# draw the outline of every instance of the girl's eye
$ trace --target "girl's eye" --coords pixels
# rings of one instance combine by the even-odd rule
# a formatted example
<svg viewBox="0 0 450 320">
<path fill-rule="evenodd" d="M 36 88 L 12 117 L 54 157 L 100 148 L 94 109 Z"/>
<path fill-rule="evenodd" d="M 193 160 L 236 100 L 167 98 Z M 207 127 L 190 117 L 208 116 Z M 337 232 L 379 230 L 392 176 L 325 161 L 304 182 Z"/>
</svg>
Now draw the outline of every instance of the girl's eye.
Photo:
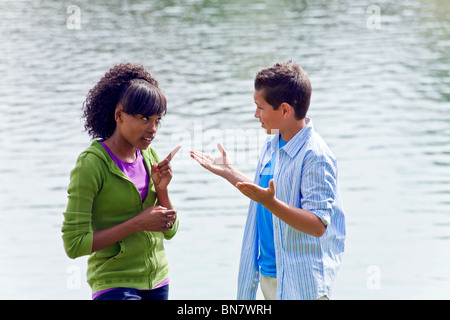
<svg viewBox="0 0 450 320">
<path fill-rule="evenodd" d="M 151 121 L 151 115 L 150 117 L 140 116 L 140 119 L 146 122 Z M 162 118 L 158 118 L 154 119 L 155 122 L 159 124 L 161 122 Z"/>
</svg>

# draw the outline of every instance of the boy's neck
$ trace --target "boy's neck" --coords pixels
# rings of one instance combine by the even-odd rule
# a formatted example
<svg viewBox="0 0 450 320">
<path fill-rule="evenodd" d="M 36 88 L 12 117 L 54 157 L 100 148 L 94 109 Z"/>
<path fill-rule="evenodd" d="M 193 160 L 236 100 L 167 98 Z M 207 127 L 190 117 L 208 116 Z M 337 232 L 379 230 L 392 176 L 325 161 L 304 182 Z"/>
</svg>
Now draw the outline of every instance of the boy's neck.
<svg viewBox="0 0 450 320">
<path fill-rule="evenodd" d="M 306 118 L 304 118 L 300 120 L 295 120 L 289 121 L 286 126 L 282 129 L 280 129 L 280 133 L 283 140 L 283 141 L 287 142 L 289 141 L 299 132 L 306 126 Z"/>
</svg>

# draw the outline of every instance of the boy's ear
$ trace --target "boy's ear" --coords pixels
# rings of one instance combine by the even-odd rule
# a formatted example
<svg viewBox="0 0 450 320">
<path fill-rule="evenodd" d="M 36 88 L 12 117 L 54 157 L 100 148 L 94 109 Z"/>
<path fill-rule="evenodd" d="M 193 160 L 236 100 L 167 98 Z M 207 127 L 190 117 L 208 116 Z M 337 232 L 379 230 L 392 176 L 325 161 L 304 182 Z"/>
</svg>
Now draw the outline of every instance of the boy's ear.
<svg viewBox="0 0 450 320">
<path fill-rule="evenodd" d="M 282 112 L 283 118 L 287 119 L 292 115 L 294 111 L 292 106 L 285 102 L 283 102 L 280 107 L 281 109 L 282 107 Z"/>
</svg>

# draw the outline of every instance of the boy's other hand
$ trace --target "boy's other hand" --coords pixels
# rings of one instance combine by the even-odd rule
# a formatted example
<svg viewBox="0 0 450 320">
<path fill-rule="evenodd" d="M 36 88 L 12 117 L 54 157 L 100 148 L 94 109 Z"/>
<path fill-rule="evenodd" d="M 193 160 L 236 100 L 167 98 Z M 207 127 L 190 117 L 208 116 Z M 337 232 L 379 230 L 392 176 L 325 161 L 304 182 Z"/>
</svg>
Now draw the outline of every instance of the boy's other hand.
<svg viewBox="0 0 450 320">
<path fill-rule="evenodd" d="M 249 198 L 263 205 L 267 205 L 275 199 L 275 190 L 274 181 L 272 178 L 269 183 L 269 188 L 263 188 L 253 183 L 245 182 L 238 182 L 235 187 L 242 193 Z"/>
</svg>

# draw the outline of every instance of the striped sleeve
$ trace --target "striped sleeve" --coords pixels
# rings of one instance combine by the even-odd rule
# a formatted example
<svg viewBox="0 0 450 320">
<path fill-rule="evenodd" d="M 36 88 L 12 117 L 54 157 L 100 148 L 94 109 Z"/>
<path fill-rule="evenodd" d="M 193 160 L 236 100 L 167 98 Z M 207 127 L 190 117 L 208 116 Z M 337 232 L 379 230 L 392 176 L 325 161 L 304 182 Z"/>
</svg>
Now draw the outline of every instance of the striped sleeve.
<svg viewBox="0 0 450 320">
<path fill-rule="evenodd" d="M 303 169 L 301 191 L 302 189 L 302 195 L 301 204 L 302 208 L 311 212 L 318 216 L 325 225 L 331 224 L 331 214 L 333 210 L 333 205 L 336 195 L 336 185 L 337 181 L 336 168 L 335 164 L 331 160 L 324 157 L 313 156 L 306 160 Z"/>
</svg>

